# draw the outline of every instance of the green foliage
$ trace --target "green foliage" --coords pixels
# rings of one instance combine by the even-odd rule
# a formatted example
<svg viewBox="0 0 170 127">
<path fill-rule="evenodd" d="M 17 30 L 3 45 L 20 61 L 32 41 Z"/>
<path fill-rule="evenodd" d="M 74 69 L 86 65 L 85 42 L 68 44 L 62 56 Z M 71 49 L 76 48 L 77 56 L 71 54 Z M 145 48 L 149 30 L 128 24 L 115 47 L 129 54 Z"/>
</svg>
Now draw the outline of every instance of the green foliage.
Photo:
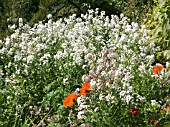
<svg viewBox="0 0 170 127">
<path fill-rule="evenodd" d="M 25 23 L 31 20 L 32 18 L 32 14 L 37 12 L 39 3 L 39 0 L 2 0 L 2 1 L 0 5 L 0 39 L 4 39 L 2 38 L 6 37 L 12 33 L 8 27 L 8 25 L 14 25 L 12 24 L 18 25 L 17 22 L 18 18 L 23 18 Z"/>
<path fill-rule="evenodd" d="M 144 23 L 147 27 L 147 28 L 151 30 L 150 34 L 152 37 L 147 43 L 151 42 L 149 41 L 154 41 L 159 45 L 161 45 L 161 49 L 162 51 L 158 53 L 158 59 L 161 59 L 161 57 L 165 57 L 168 60 L 170 60 L 169 58 L 170 58 L 169 54 L 169 50 L 168 50 L 170 46 L 170 4 L 169 6 L 170 1 L 168 0 L 161 0 L 157 1 L 155 0 L 155 6 L 153 6 L 153 10 L 152 10 L 151 14 L 147 14 L 148 17 L 146 18 Z"/>
</svg>

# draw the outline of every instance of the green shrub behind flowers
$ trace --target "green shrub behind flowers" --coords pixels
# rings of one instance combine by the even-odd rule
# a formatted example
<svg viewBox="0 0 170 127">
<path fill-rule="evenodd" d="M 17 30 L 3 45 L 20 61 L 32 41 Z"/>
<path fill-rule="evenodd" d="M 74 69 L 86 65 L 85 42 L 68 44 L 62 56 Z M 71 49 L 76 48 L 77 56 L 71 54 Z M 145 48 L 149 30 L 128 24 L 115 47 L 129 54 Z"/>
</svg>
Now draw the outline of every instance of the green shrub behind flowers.
<svg viewBox="0 0 170 127">
<path fill-rule="evenodd" d="M 145 29 L 145 26 L 140 26 L 135 22 L 130 23 L 129 19 L 122 14 L 119 17 L 115 15 L 111 15 L 111 17 L 106 16 L 103 10 L 100 14 L 97 10 L 89 10 L 87 14 L 81 16 L 81 18 L 76 18 L 76 15 L 73 15 L 68 18 L 61 19 L 56 22 L 52 21 L 52 16 L 48 14 L 48 23 L 43 24 L 41 21 L 32 28 L 26 24 L 22 24 L 22 19 L 19 19 L 19 29 L 15 29 L 13 34 L 4 41 L 0 43 L 1 64 L 1 97 L 2 106 L 0 117 L 1 120 L 0 125 L 5 127 L 34 126 L 47 126 L 51 127 L 56 126 L 78 126 L 103 126 L 153 126 L 152 124 L 166 125 L 169 119 L 169 112 L 161 110 L 169 104 L 169 77 L 166 76 L 166 68 L 158 70 L 158 74 L 153 74 L 154 65 L 151 64 L 154 62 L 154 54 L 161 50 L 153 42 L 146 44 L 150 37 L 148 34 L 149 30 Z M 73 106 L 64 108 L 63 103 L 64 99 L 67 95 L 75 93 L 79 96 Z M 90 82 L 90 92 L 85 96 L 81 95 L 79 89 L 84 82 Z M 161 66 L 159 63 L 157 66 Z"/>
<path fill-rule="evenodd" d="M 157 53 L 157 61 L 164 61 L 164 62 L 169 60 L 170 56 L 170 52 L 169 48 L 170 42 L 170 13 L 169 9 L 170 7 L 169 5 L 170 1 L 168 0 L 154 0 L 154 4 L 155 4 L 151 10 L 151 12 L 146 14 L 146 16 L 143 21 L 143 25 L 144 23 L 148 29 L 151 29 L 150 34 L 152 37 L 147 43 L 154 40 L 156 41 L 157 45 L 160 45 L 162 50 L 161 51 Z"/>
</svg>

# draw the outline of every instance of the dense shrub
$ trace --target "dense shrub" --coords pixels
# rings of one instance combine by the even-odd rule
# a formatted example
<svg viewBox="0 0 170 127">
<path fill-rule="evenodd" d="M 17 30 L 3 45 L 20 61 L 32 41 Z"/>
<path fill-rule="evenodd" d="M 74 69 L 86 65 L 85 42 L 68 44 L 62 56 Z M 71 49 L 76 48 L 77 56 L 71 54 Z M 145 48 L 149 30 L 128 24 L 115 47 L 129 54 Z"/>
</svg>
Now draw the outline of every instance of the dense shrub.
<svg viewBox="0 0 170 127">
<path fill-rule="evenodd" d="M 68 18 L 61 19 L 55 22 L 52 19 L 52 15 L 47 15 L 48 23 L 44 23 L 40 22 L 31 27 L 27 24 L 23 24 L 22 19 L 19 19 L 19 28 L 15 29 L 12 26 L 14 33 L 3 41 L 0 42 L 0 60 L 1 64 L 0 69 L 1 106 L 0 115 L 0 126 L 6 127 L 35 126 L 47 126 L 51 127 L 56 126 L 99 126 L 103 127 L 108 126 L 153 126 L 153 124 L 166 125 L 169 120 L 169 78 L 165 66 L 160 64 L 153 65 L 156 52 L 160 51 L 160 47 L 151 42 L 146 46 L 146 42 L 150 39 L 149 32 L 144 26 L 140 26 L 134 22 L 130 23 L 128 18 L 121 14 L 120 17 L 112 14 L 110 19 L 103 10 L 100 14 L 97 8 L 96 10 L 88 10 L 88 14 L 82 14 L 80 18 L 76 18 L 76 15 L 73 15 Z M 90 89 L 86 84 L 90 84 Z M 63 102 L 68 105 L 63 106 Z"/>
<path fill-rule="evenodd" d="M 170 4 L 169 6 L 170 1 L 168 0 L 163 0 L 157 1 L 158 0 L 154 1 L 155 5 L 150 13 L 147 13 L 143 24 L 145 24 L 147 28 L 151 30 L 149 35 L 153 37 L 149 39 L 147 43 L 154 40 L 158 46 L 159 45 L 160 45 L 162 50 L 161 51 L 157 53 L 157 60 L 164 61 L 165 61 L 169 60 L 170 56 L 170 50 L 169 52 L 170 42 L 170 10 Z"/>
</svg>

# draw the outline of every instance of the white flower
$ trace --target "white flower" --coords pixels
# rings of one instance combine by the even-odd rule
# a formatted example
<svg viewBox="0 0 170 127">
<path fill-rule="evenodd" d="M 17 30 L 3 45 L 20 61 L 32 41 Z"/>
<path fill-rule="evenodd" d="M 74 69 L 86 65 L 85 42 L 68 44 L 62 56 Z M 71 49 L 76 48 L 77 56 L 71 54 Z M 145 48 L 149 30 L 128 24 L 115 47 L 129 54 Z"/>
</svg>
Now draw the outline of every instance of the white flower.
<svg viewBox="0 0 170 127">
<path fill-rule="evenodd" d="M 144 102 L 146 99 L 146 98 L 139 95 L 137 95 L 137 97 L 140 101 Z"/>
<path fill-rule="evenodd" d="M 125 98 L 127 104 L 129 104 L 129 102 L 132 101 L 130 100 L 134 98 L 130 95 L 127 95 Z"/>
<path fill-rule="evenodd" d="M 166 62 L 166 67 L 169 67 L 170 63 L 168 62 Z"/>
<path fill-rule="evenodd" d="M 121 96 L 119 97 L 124 97 L 126 93 L 126 91 L 122 90 L 119 95 Z"/>
<path fill-rule="evenodd" d="M 7 96 L 7 100 L 13 99 L 12 98 L 12 96 Z"/>
<path fill-rule="evenodd" d="M 68 78 L 64 78 L 63 80 L 63 84 L 66 84 L 68 80 Z"/>
<path fill-rule="evenodd" d="M 113 103 L 115 98 L 116 97 L 111 95 L 113 94 L 109 94 L 105 97 L 106 101 L 111 101 Z"/>
<path fill-rule="evenodd" d="M 154 57 L 154 55 L 149 55 L 145 57 L 150 61 L 154 60 L 155 55 Z"/>
<path fill-rule="evenodd" d="M 14 60 L 17 61 L 21 60 L 22 56 L 19 54 L 17 54 L 14 56 Z"/>
<path fill-rule="evenodd" d="M 79 106 L 80 105 L 82 101 L 82 100 L 81 96 L 77 98 L 77 102 Z"/>
<path fill-rule="evenodd" d="M 10 45 L 10 38 L 6 38 L 5 46 L 6 45 L 8 48 Z"/>
<path fill-rule="evenodd" d="M 126 42 L 127 38 L 126 34 L 122 34 L 120 39 L 119 42 Z"/>
<path fill-rule="evenodd" d="M 115 73 L 115 77 L 117 77 L 121 74 L 121 70 L 116 70 Z"/>
<path fill-rule="evenodd" d="M 159 103 L 155 101 L 157 100 L 150 100 L 151 102 L 152 107 L 154 105 Z"/>
<path fill-rule="evenodd" d="M 79 106 L 82 105 L 86 104 L 85 103 L 84 99 L 85 100 L 84 96 L 80 96 L 77 98 L 77 102 Z"/>
<path fill-rule="evenodd" d="M 137 30 L 139 28 L 138 23 L 136 23 L 132 22 L 131 24 L 133 27 L 133 29 Z"/>
<path fill-rule="evenodd" d="M 82 69 L 86 69 L 86 67 L 89 67 L 87 65 L 83 65 L 82 68 Z"/>
<path fill-rule="evenodd" d="M 79 94 L 77 93 L 81 90 L 78 88 L 73 92 L 77 94 Z"/>
<path fill-rule="evenodd" d="M 101 76 L 105 76 L 106 74 L 105 70 L 104 72 L 103 70 L 101 73 Z"/>
<path fill-rule="evenodd" d="M 4 54 L 7 50 L 7 48 L 3 47 L 4 48 L 0 49 L 0 54 Z"/>
<path fill-rule="evenodd" d="M 138 70 L 142 73 L 143 73 L 147 70 L 146 69 L 145 65 L 142 61 L 141 64 L 138 68 Z"/>
<path fill-rule="evenodd" d="M 77 117 L 78 119 L 82 119 L 86 118 L 84 115 L 85 111 L 79 111 Z"/>
<path fill-rule="evenodd" d="M 90 77 L 87 75 L 83 75 L 82 77 L 82 81 L 85 82 L 89 82 L 90 81 Z"/>
<path fill-rule="evenodd" d="M 129 86 L 127 92 L 128 93 L 132 93 L 133 91 L 133 87 L 131 86 Z"/>
<path fill-rule="evenodd" d="M 93 89 L 96 85 L 97 82 L 96 81 L 92 79 L 90 82 L 90 87 Z"/>
<path fill-rule="evenodd" d="M 97 112 L 99 108 L 97 106 L 94 110 L 94 112 Z"/>
<path fill-rule="evenodd" d="M 53 18 L 52 17 L 52 14 L 48 14 L 47 17 L 49 19 Z"/>
<path fill-rule="evenodd" d="M 49 53 L 45 53 L 47 54 L 44 54 L 44 56 L 40 58 L 40 60 L 41 62 L 42 60 L 43 64 L 47 63 L 49 58 L 51 57 Z"/>
<path fill-rule="evenodd" d="M 104 95 L 100 93 L 99 98 L 99 100 L 104 100 Z"/>
<path fill-rule="evenodd" d="M 16 26 L 14 23 L 13 25 L 9 25 L 8 27 L 13 30 L 14 28 L 15 30 Z"/>
<path fill-rule="evenodd" d="M 28 57 L 27 55 L 27 63 L 32 63 L 34 59 L 34 56 L 33 55 L 29 55 Z"/>
<path fill-rule="evenodd" d="M 0 67 L 0 77 L 1 79 L 4 74 L 2 69 Z"/>
<path fill-rule="evenodd" d="M 56 59 L 58 59 L 62 58 L 62 51 L 58 51 L 57 54 L 54 55 L 55 60 Z"/>
<path fill-rule="evenodd" d="M 106 82 L 106 86 L 109 87 L 110 86 L 109 82 Z"/>
<path fill-rule="evenodd" d="M 21 18 L 19 18 L 19 25 L 20 27 L 23 26 L 23 19 Z"/>
<path fill-rule="evenodd" d="M 20 70 L 16 70 L 16 73 L 19 74 L 20 74 Z"/>
<path fill-rule="evenodd" d="M 120 15 L 121 20 L 124 16 L 124 14 L 122 12 Z"/>
</svg>

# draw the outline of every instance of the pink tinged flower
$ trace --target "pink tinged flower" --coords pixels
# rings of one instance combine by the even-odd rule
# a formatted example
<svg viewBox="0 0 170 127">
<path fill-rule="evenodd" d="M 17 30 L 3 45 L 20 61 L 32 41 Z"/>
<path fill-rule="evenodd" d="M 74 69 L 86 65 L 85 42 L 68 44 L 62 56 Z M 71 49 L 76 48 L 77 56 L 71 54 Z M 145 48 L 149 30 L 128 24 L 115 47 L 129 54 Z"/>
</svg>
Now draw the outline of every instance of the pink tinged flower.
<svg viewBox="0 0 170 127">
<path fill-rule="evenodd" d="M 59 122 L 61 118 L 58 116 L 58 120 Z"/>
<path fill-rule="evenodd" d="M 46 125 L 43 121 L 42 126 L 43 127 L 47 126 Z"/>
<path fill-rule="evenodd" d="M 40 112 L 39 110 L 37 111 L 36 112 L 37 115 L 41 113 Z"/>
<path fill-rule="evenodd" d="M 96 79 L 98 78 L 93 78 L 94 81 L 98 80 Z"/>
<path fill-rule="evenodd" d="M 158 113 L 158 110 L 155 110 L 155 113 Z"/>
<path fill-rule="evenodd" d="M 34 124 L 34 127 L 38 127 L 38 125 L 36 124 Z"/>
<path fill-rule="evenodd" d="M 38 111 L 41 112 L 42 109 L 40 107 Z"/>
<path fill-rule="evenodd" d="M 93 56 L 89 55 L 88 54 L 87 59 L 91 59 L 91 57 Z"/>
<path fill-rule="evenodd" d="M 165 78 L 164 81 L 167 82 L 169 81 L 168 78 Z"/>
<path fill-rule="evenodd" d="M 77 108 L 79 112 L 81 109 L 80 107 Z"/>
<path fill-rule="evenodd" d="M 113 53 L 113 49 L 112 49 L 108 51 L 108 54 L 112 54 Z"/>
<path fill-rule="evenodd" d="M 75 127 L 74 124 L 69 127 Z"/>
<path fill-rule="evenodd" d="M 118 70 L 115 68 L 114 68 L 110 68 L 114 71 Z"/>
<path fill-rule="evenodd" d="M 49 111 L 50 109 L 50 107 L 46 107 L 46 111 Z"/>
<path fill-rule="evenodd" d="M 99 75 L 100 73 L 100 71 L 96 71 L 96 74 Z"/>
<path fill-rule="evenodd" d="M 31 116 L 34 112 L 35 111 L 30 111 Z"/>
<path fill-rule="evenodd" d="M 94 59 L 96 59 L 96 56 L 94 55 L 91 57 Z"/>
<path fill-rule="evenodd" d="M 125 75 L 128 71 L 127 70 L 123 70 L 123 72 Z"/>
<path fill-rule="evenodd" d="M 73 110 L 69 110 L 69 117 L 71 117 L 73 112 Z"/>
<path fill-rule="evenodd" d="M 114 64 L 111 60 L 110 62 L 110 66 L 113 66 Z"/>
<path fill-rule="evenodd" d="M 51 118 L 49 117 L 48 116 L 47 121 L 50 122 Z"/>
<path fill-rule="evenodd" d="M 83 127 L 89 127 L 89 125 L 88 124 L 84 124 Z"/>
</svg>

